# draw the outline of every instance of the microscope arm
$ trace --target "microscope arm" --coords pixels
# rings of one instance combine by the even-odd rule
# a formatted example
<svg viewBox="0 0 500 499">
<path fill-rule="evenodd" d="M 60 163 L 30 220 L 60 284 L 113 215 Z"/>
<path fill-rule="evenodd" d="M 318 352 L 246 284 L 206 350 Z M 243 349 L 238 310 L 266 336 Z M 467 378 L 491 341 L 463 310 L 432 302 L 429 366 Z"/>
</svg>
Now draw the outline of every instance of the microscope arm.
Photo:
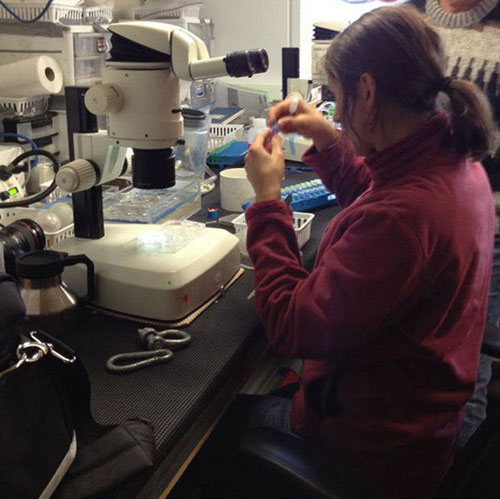
<svg viewBox="0 0 500 499">
<path fill-rule="evenodd" d="M 188 81 L 225 76 L 242 77 L 264 72 L 268 69 L 268 60 L 267 53 L 263 50 L 250 50 L 235 52 L 219 57 L 211 58 L 204 42 L 197 36 L 182 28 L 163 23 L 155 22 L 132 21 L 109 25 L 108 29 L 113 33 L 143 46 L 170 57 L 173 72 L 180 79 Z"/>
<path fill-rule="evenodd" d="M 118 146 L 105 131 L 93 133 L 75 133 L 73 137 L 76 159 L 68 164 L 57 173 L 56 180 L 57 184 L 63 191 L 72 193 L 84 191 L 93 187 L 110 181 L 124 174 L 127 168 L 126 148 Z"/>
</svg>

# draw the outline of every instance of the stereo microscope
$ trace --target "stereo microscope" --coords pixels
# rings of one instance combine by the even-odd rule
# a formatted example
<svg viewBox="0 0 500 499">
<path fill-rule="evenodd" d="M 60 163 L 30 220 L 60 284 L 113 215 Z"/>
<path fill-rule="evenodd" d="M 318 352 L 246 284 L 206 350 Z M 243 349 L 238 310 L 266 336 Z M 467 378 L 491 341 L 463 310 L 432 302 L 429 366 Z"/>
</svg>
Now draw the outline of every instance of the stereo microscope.
<svg viewBox="0 0 500 499">
<path fill-rule="evenodd" d="M 104 223 L 101 185 L 123 175 L 127 165 L 126 154 L 128 148 L 132 148 L 132 178 L 134 187 L 141 189 L 167 189 L 175 185 L 175 157 L 173 149 L 183 136 L 183 123 L 180 99 L 180 80 L 190 81 L 225 76 L 242 77 L 264 72 L 269 68 L 266 50 L 253 50 L 231 53 L 222 57 L 211 58 L 203 41 L 191 33 L 179 27 L 159 22 L 134 21 L 111 24 L 111 59 L 106 63 L 102 83 L 87 90 L 68 88 L 66 93 L 71 161 L 62 167 L 55 178 L 62 191 L 72 193 L 76 237 L 62 241 L 54 249 L 71 253 L 84 253 L 94 262 L 96 273 L 96 306 L 127 315 L 164 321 L 172 321 L 185 317 L 219 292 L 238 270 L 240 261 L 238 239 L 223 229 L 206 228 L 198 239 L 176 253 L 141 252 L 131 243 L 153 228 L 139 224 Z M 85 276 L 83 270 L 75 267 L 65 272 L 64 278 L 73 289 L 84 291 Z M 98 132 L 94 115 L 106 115 L 107 130 Z"/>
</svg>

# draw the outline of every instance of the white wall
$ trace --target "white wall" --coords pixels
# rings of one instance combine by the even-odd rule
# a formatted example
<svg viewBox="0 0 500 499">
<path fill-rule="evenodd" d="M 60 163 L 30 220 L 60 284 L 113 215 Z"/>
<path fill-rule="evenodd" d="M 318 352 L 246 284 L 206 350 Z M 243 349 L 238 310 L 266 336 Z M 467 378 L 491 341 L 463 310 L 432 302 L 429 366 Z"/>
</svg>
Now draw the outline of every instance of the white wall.
<svg viewBox="0 0 500 499">
<path fill-rule="evenodd" d="M 300 19 L 298 15 L 300 0 L 205 0 L 199 17 L 209 17 L 213 19 L 215 27 L 215 42 L 213 46 L 212 55 L 221 55 L 232 51 L 263 47 L 268 51 L 270 60 L 270 67 L 267 73 L 253 76 L 250 82 L 268 84 L 281 85 L 281 48 L 285 46 L 296 46 L 299 42 Z M 246 85 L 248 81 L 242 78 L 238 81 Z"/>
<path fill-rule="evenodd" d="M 320 21 L 340 21 L 353 22 L 365 13 L 376 8 L 383 6 L 396 5 L 402 3 L 408 0 L 397 0 L 389 3 L 378 0 L 366 3 L 351 4 L 341 0 L 300 0 L 300 48 L 301 52 L 300 71 L 302 78 L 309 78 L 311 74 L 311 52 L 313 32 L 313 23 Z"/>
<path fill-rule="evenodd" d="M 132 17 L 131 12 L 131 8 L 135 7 L 140 5 L 140 0 L 117 0 L 114 2 L 113 13 L 113 19 L 115 22 L 121 20 L 131 19 Z"/>
<path fill-rule="evenodd" d="M 267 48 L 270 58 L 270 69 L 266 74 L 253 76 L 251 83 L 281 85 L 281 48 L 285 46 L 300 46 L 300 74 L 302 78 L 311 78 L 311 52 L 313 32 L 313 23 L 322 20 L 333 20 L 353 22 L 364 13 L 377 7 L 389 5 L 379 0 L 358 4 L 350 4 L 342 0 L 204 0 L 204 5 L 201 10 L 201 16 L 213 18 L 215 26 L 214 56 L 237 50 L 259 47 Z M 241 79 L 237 82 L 247 85 L 248 81 Z M 397 0 L 390 5 L 407 1 Z"/>
</svg>

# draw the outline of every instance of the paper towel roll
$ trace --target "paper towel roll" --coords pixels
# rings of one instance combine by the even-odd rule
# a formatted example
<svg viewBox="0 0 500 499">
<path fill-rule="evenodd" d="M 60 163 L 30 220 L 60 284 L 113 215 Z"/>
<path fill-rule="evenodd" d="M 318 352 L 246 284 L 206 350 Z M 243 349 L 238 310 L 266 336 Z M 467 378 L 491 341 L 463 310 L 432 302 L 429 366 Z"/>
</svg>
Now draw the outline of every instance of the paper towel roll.
<svg viewBox="0 0 500 499">
<path fill-rule="evenodd" d="M 63 77 L 61 69 L 56 60 L 48 56 L 40 56 L 35 58 L 27 59 L 0 66 L 0 97 L 30 97 L 38 95 L 51 94 L 60 92 L 63 82 Z"/>
</svg>

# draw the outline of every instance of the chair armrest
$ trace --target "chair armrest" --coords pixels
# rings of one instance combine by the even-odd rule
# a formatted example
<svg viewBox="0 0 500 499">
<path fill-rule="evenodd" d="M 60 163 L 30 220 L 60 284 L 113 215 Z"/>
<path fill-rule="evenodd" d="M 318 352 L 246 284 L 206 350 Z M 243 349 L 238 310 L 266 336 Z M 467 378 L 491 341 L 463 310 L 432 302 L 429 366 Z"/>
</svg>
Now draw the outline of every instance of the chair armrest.
<svg viewBox="0 0 500 499">
<path fill-rule="evenodd" d="M 488 323 L 486 323 L 484 330 L 483 343 L 482 341 L 481 352 L 484 354 L 494 357 L 500 358 L 500 328 Z"/>
<path fill-rule="evenodd" d="M 257 467 L 257 473 L 264 472 L 272 479 L 266 483 L 273 483 L 276 488 L 283 491 L 283 486 L 291 490 L 294 497 L 307 497 L 331 499 L 356 499 L 367 498 L 374 499 L 380 496 L 377 487 L 366 479 L 358 469 L 352 466 L 337 454 L 324 451 L 313 442 L 305 440 L 299 437 L 268 428 L 255 428 L 245 432 L 240 439 L 240 450 L 246 458 L 252 462 L 253 468 Z"/>
</svg>

